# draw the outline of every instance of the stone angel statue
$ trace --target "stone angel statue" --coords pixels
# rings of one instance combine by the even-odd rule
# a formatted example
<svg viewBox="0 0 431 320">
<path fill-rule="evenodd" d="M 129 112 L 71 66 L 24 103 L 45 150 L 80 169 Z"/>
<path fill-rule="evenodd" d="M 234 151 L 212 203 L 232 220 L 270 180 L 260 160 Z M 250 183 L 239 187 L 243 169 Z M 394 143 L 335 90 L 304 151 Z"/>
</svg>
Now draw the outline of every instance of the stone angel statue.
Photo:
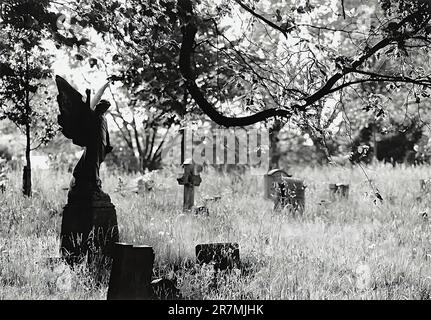
<svg viewBox="0 0 431 320">
<path fill-rule="evenodd" d="M 100 165 L 104 161 L 107 154 L 111 152 L 113 148 L 110 144 L 107 122 L 105 116 L 106 111 L 109 109 L 110 105 L 109 101 L 100 99 L 111 81 L 116 81 L 115 77 L 110 77 L 106 83 L 105 83 L 91 100 L 91 91 L 87 89 L 85 98 L 64 79 L 57 75 L 56 80 L 58 91 L 57 101 L 59 106 L 58 124 L 61 126 L 61 130 L 65 137 L 71 139 L 74 144 L 86 148 L 73 171 L 73 177 L 68 194 L 69 200 L 78 200 L 83 198 L 87 199 L 98 200 L 109 199 L 108 195 L 102 191 L 99 173 Z"/>
</svg>

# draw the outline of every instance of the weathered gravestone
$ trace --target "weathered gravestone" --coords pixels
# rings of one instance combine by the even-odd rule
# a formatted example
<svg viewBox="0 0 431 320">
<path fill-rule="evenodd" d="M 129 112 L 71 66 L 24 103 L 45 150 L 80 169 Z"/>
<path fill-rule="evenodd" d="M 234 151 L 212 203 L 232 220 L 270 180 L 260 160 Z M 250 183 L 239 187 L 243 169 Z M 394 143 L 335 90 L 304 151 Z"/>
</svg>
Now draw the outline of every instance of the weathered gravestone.
<svg viewBox="0 0 431 320">
<path fill-rule="evenodd" d="M 236 243 L 210 243 L 208 244 L 200 244 L 196 246 L 196 256 L 198 264 L 204 264 L 214 263 L 214 270 L 223 270 L 236 268 L 240 268 L 240 264 L 239 245 Z"/>
<path fill-rule="evenodd" d="M 108 300 L 147 300 L 151 299 L 153 295 L 151 283 L 154 259 L 154 253 L 152 247 L 146 246 L 134 246 L 130 244 L 120 243 L 116 243 L 114 249 L 114 256 L 107 297 Z"/>
<path fill-rule="evenodd" d="M 119 241 L 118 226 L 115 208 L 108 194 L 102 191 L 101 182 L 99 174 L 100 168 L 107 154 L 111 152 L 113 148 L 110 144 L 109 135 L 105 113 L 110 106 L 108 101 L 100 99 L 109 82 L 105 84 L 91 101 L 91 91 L 87 89 L 85 102 L 81 94 L 62 78 L 57 75 L 56 80 L 59 93 L 57 97 L 60 113 L 58 117 L 58 122 L 65 137 L 71 139 L 74 144 L 85 148 L 81 157 L 73 171 L 73 178 L 70 185 L 67 204 L 64 208 L 61 229 L 61 253 L 68 263 L 73 263 L 80 260 L 84 255 L 89 254 L 89 258 L 97 256 L 100 252 L 107 257 L 111 255 L 114 243 Z"/>
<path fill-rule="evenodd" d="M 276 196 L 274 199 L 274 209 L 277 210 L 284 209 L 288 209 L 294 213 L 298 212 L 299 214 L 303 214 L 305 207 L 305 191 L 306 187 L 304 184 L 303 180 L 286 177 L 283 177 L 277 184 L 276 192 L 277 192 Z"/>
<path fill-rule="evenodd" d="M 192 210 L 194 203 L 194 187 L 199 186 L 202 180 L 199 174 L 195 174 L 195 166 L 190 158 L 183 163 L 184 171 L 183 175 L 177 179 L 179 184 L 184 186 L 183 209 L 185 211 Z"/>
<path fill-rule="evenodd" d="M 278 186 L 277 184 L 281 182 L 283 177 L 292 177 L 288 173 L 281 169 L 273 169 L 268 172 L 268 173 L 264 175 L 264 198 L 267 199 L 274 199 L 277 195 L 277 190 Z"/>
<path fill-rule="evenodd" d="M 349 195 L 349 185 L 347 184 L 337 183 L 339 184 L 329 184 L 329 193 L 330 199 L 331 201 L 335 201 L 337 199 L 343 198 L 347 199 Z"/>
</svg>

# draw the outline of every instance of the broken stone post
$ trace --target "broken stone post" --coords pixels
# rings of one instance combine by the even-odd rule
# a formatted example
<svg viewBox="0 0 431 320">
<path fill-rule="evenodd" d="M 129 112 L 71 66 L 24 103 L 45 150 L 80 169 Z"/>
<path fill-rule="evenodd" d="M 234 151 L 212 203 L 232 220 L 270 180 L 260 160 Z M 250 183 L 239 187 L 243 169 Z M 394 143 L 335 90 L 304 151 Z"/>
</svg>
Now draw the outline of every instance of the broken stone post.
<svg viewBox="0 0 431 320">
<path fill-rule="evenodd" d="M 146 246 L 134 246 L 130 244 L 120 243 L 116 243 L 114 249 L 114 257 L 109 284 L 107 299 L 110 300 L 147 300 L 151 299 L 153 294 L 152 291 L 151 282 L 154 259 L 154 253 L 152 247 Z"/>
</svg>

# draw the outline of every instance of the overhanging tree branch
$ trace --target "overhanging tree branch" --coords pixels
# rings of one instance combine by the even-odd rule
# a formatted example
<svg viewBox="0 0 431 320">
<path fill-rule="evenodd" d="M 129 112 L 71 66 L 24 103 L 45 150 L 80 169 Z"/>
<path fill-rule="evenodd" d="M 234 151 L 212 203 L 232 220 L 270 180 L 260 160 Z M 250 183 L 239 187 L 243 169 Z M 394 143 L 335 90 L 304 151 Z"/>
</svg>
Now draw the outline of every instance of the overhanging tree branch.
<svg viewBox="0 0 431 320">
<path fill-rule="evenodd" d="M 218 112 L 211 103 L 209 103 L 195 81 L 196 77 L 192 66 L 191 57 L 193 50 L 197 28 L 194 17 L 190 0 L 179 0 L 178 3 L 179 11 L 183 20 L 182 34 L 183 32 L 183 41 L 181 46 L 179 63 L 181 73 L 186 80 L 186 86 L 191 96 L 206 115 L 212 120 L 218 124 L 227 127 L 242 126 L 246 126 L 254 124 L 275 116 L 288 118 L 292 115 L 291 111 L 280 109 L 268 109 L 249 116 L 241 117 L 227 117 Z"/>
<path fill-rule="evenodd" d="M 364 63 L 381 50 L 390 45 L 396 43 L 401 43 L 418 35 L 422 28 L 425 28 L 431 17 L 428 13 L 418 10 L 405 17 L 398 22 L 391 21 L 383 30 L 387 30 L 382 39 L 370 47 L 366 47 L 360 56 L 353 61 L 341 67 L 339 71 L 334 74 L 316 91 L 304 98 L 300 99 L 303 102 L 292 105 L 289 110 L 283 109 L 269 109 L 250 116 L 238 118 L 230 118 L 223 115 L 216 110 L 206 99 L 203 93 L 196 83 L 195 67 L 192 63 L 192 57 L 194 45 L 194 40 L 197 30 L 196 21 L 190 0 L 178 0 L 178 6 L 181 19 L 183 24 L 182 28 L 183 40 L 181 48 L 179 64 L 181 73 L 186 80 L 186 85 L 189 92 L 200 108 L 214 121 L 218 124 L 225 126 L 244 126 L 259 122 L 275 116 L 290 118 L 295 111 L 305 111 L 307 107 L 312 106 L 321 99 L 348 86 L 363 82 L 383 81 L 402 82 L 417 84 L 424 84 L 423 80 L 415 79 L 401 76 L 400 78 L 381 75 L 383 76 L 377 78 L 371 77 L 364 79 L 354 80 L 336 87 L 337 82 L 345 77 L 349 74 L 360 73 Z M 258 14 L 238 0 L 234 1 L 255 16 Z M 414 26 L 413 31 L 410 27 Z"/>
</svg>

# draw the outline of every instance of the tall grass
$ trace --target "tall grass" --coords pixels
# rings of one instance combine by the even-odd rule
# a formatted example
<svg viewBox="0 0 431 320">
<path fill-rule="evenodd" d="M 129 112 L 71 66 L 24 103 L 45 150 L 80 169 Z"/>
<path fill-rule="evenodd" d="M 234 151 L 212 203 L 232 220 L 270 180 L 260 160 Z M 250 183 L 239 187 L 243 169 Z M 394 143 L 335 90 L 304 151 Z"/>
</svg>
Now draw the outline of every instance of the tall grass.
<svg viewBox="0 0 431 320">
<path fill-rule="evenodd" d="M 142 196 L 126 190 L 117 191 L 118 177 L 131 187 L 137 177 L 105 172 L 102 177 L 104 190 L 110 194 L 117 211 L 121 241 L 152 246 L 156 254 L 154 277 L 175 273 L 183 297 L 189 299 L 429 299 L 431 292 L 431 243 L 430 223 L 423 214 L 428 211 L 431 198 L 419 192 L 419 179 L 428 178 L 430 167 L 393 167 L 378 165 L 364 170 L 373 183 L 374 191 L 360 167 L 351 169 L 335 167 L 291 169 L 295 176 L 304 180 L 306 185 L 306 209 L 303 216 L 293 217 L 287 212 L 274 212 L 272 202 L 263 199 L 263 178 L 256 176 L 219 175 L 213 172 L 202 173 L 203 182 L 196 190 L 196 203 L 201 204 L 206 196 L 222 194 L 222 200 L 208 204 L 210 216 L 198 216 L 182 213 L 182 187 L 177 184 L 175 172 L 163 171 L 155 174 L 156 188 Z M 36 171 L 33 180 L 35 194 L 30 200 L 21 196 L 21 174 L 17 172 L 10 173 L 10 184 L 5 194 L 0 194 L 0 299 L 106 299 L 107 285 L 96 286 L 84 266 L 70 270 L 60 263 L 53 265 L 46 261 L 48 257 L 58 256 L 62 207 L 65 203 L 70 174 L 65 172 Z M 213 289 L 214 274 L 212 268 L 195 266 L 195 245 L 209 242 L 239 242 L 242 268 L 231 273 L 217 276 L 218 290 Z M 349 199 L 329 203 L 329 190 L 328 183 L 346 182 L 351 186 Z M 376 187 L 383 198 L 383 202 L 375 201 Z"/>
</svg>

